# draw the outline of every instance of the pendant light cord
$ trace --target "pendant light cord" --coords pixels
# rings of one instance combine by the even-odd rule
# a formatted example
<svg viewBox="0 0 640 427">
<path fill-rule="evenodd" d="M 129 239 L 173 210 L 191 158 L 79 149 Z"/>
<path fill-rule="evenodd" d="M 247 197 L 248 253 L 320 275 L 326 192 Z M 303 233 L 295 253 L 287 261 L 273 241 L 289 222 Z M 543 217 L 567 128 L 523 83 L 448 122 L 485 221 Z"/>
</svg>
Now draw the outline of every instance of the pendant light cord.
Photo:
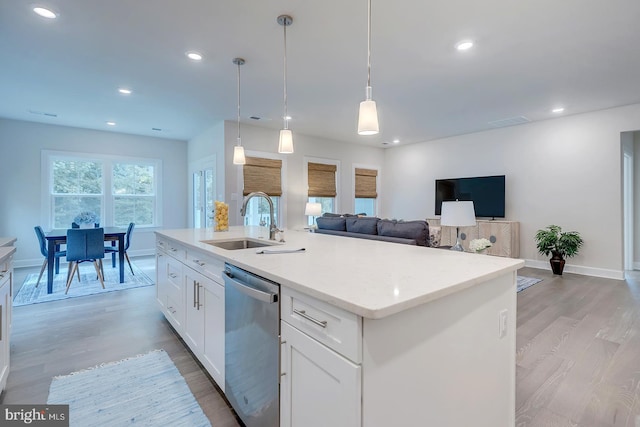
<svg viewBox="0 0 640 427">
<path fill-rule="evenodd" d="M 371 69 L 371 0 L 368 0 L 368 68 L 367 87 L 371 87 L 370 79 Z M 368 94 L 369 93 L 369 89 L 367 89 Z M 370 95 L 367 96 L 370 98 Z"/>
<path fill-rule="evenodd" d="M 283 26 L 284 30 L 284 89 L 283 93 L 284 103 L 284 114 L 283 118 L 284 124 L 284 129 L 288 129 L 287 98 L 287 44 L 286 31 L 287 25 L 286 22 Z"/>
<path fill-rule="evenodd" d="M 240 111 L 240 92 L 241 88 L 240 77 L 240 66 L 241 64 L 238 60 L 237 67 L 237 141 L 238 147 L 240 144 L 240 118 L 241 116 Z"/>
</svg>

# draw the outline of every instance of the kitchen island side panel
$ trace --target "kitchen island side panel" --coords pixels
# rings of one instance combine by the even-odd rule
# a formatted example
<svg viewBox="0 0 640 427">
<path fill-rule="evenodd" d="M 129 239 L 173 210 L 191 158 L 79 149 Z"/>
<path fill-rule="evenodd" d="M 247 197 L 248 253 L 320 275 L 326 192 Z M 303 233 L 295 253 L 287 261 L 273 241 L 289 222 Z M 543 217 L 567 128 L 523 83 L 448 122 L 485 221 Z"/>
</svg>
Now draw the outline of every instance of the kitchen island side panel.
<svg viewBox="0 0 640 427">
<path fill-rule="evenodd" d="M 385 427 L 391 425 L 414 425 L 418 419 L 421 425 L 456 427 L 509 427 L 515 424 L 516 272 L 508 272 L 503 275 L 478 285 L 420 306 L 379 320 L 363 318 L 363 425 L 369 427 Z M 500 318 L 506 309 L 506 329 L 504 337 L 500 337 Z"/>
</svg>

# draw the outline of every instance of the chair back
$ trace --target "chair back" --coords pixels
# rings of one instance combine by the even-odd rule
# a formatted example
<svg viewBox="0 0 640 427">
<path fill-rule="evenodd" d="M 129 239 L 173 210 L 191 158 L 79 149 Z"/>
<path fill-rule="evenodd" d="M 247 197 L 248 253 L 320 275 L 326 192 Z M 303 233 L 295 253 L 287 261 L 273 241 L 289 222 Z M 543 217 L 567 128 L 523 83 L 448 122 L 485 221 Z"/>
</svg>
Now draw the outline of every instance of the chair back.
<svg viewBox="0 0 640 427">
<path fill-rule="evenodd" d="M 104 258 L 104 228 L 82 229 L 67 229 L 67 261 L 80 261 Z"/>
<path fill-rule="evenodd" d="M 125 249 L 124 247 L 125 253 L 129 248 L 131 238 L 131 234 L 134 228 L 135 224 L 132 222 L 131 222 L 128 227 L 126 234 Z"/>
<path fill-rule="evenodd" d="M 39 226 L 35 226 L 34 229 L 36 234 L 39 241 L 41 254 L 45 257 L 48 257 L 48 252 L 46 240 L 45 235 L 41 227 Z"/>
</svg>

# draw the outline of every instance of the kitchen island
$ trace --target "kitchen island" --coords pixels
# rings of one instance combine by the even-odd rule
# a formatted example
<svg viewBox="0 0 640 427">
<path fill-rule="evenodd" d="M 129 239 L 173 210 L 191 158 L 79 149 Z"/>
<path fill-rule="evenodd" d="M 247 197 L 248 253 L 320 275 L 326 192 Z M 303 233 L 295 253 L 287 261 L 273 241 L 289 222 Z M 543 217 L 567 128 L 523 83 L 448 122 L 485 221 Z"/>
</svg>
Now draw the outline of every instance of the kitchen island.
<svg viewBox="0 0 640 427">
<path fill-rule="evenodd" d="M 401 425 L 467 426 L 513 426 L 515 417 L 515 340 L 516 272 L 525 262 L 518 260 L 384 242 L 293 231 L 285 232 L 286 243 L 276 243 L 278 249 L 305 251 L 275 254 L 258 254 L 256 249 L 227 250 L 211 245 L 212 241 L 242 239 L 267 240 L 268 232 L 264 227 L 233 227 L 227 232 L 214 232 L 210 229 L 165 230 L 157 232 L 158 252 L 158 301 L 168 319 L 224 391 L 223 331 L 224 313 L 220 299 L 223 292 L 222 271 L 225 261 L 281 285 L 281 426 L 378 426 Z M 194 272 L 213 283 L 204 285 L 202 302 L 198 285 L 191 291 L 185 277 Z M 201 307 L 205 318 L 202 327 L 189 328 L 190 312 Z"/>
</svg>

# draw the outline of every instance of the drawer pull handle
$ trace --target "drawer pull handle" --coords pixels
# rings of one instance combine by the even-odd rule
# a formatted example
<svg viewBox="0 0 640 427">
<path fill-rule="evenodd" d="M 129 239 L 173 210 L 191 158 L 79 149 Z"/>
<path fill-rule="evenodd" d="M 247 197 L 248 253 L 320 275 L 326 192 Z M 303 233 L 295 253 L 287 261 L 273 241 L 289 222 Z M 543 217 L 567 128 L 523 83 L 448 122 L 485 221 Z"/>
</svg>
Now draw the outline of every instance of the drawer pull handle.
<svg viewBox="0 0 640 427">
<path fill-rule="evenodd" d="M 198 259 L 193 259 L 192 261 L 198 265 L 202 267 L 202 266 L 206 266 L 204 265 L 206 264 Z"/>
<path fill-rule="evenodd" d="M 301 310 L 293 309 L 293 312 L 298 315 L 325 329 L 327 325 L 327 321 L 321 321 L 314 318 L 308 315 L 305 310 Z"/>
<path fill-rule="evenodd" d="M 172 252 L 176 252 L 179 251 L 175 248 L 171 247 L 170 249 Z"/>
<path fill-rule="evenodd" d="M 172 273 L 170 273 L 169 276 L 174 279 L 178 277 L 176 274 Z"/>
</svg>

